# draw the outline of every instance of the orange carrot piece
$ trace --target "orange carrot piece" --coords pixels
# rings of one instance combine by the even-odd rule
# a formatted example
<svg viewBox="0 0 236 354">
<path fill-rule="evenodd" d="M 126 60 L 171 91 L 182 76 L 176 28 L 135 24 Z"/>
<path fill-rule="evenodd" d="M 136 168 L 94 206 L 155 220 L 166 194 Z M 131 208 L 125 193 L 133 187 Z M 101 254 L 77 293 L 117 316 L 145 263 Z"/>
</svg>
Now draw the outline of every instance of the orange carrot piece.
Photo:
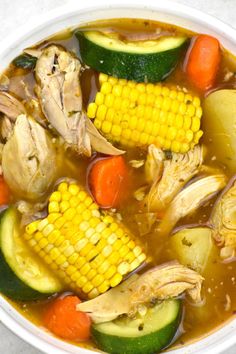
<svg viewBox="0 0 236 354">
<path fill-rule="evenodd" d="M 124 196 L 128 173 L 126 165 L 123 156 L 115 156 L 112 157 L 101 159 L 95 162 L 92 167 L 89 174 L 89 183 L 91 190 L 93 196 L 98 204 L 102 207 L 117 207 L 120 203 Z"/>
<path fill-rule="evenodd" d="M 3 176 L 0 176 L 0 205 L 4 205 L 9 203 L 10 197 L 10 192 L 9 188 L 4 179 Z"/>
<path fill-rule="evenodd" d="M 187 54 L 187 60 L 186 71 L 189 78 L 195 86 L 201 90 L 206 90 L 212 87 L 215 81 L 216 76 L 220 62 L 221 58 L 220 47 L 219 41 L 215 38 L 211 36 L 207 35 L 199 35 L 196 39 L 192 46 Z"/>
<path fill-rule="evenodd" d="M 64 339 L 71 340 L 75 340 L 81 341 L 88 340 L 90 336 L 91 319 L 87 314 L 76 310 L 76 306 L 81 302 L 79 298 L 75 296 L 70 295 L 63 298 L 58 298 L 51 303 L 47 309 L 44 315 L 43 320 L 45 327 L 49 329 L 53 333 L 58 336 Z"/>
</svg>

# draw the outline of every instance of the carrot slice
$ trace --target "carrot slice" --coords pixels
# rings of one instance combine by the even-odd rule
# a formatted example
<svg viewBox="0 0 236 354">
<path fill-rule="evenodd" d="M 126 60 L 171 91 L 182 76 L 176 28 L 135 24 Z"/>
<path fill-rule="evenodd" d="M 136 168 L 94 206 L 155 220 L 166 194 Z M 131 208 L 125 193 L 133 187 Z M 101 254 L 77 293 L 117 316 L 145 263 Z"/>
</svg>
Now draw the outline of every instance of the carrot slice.
<svg viewBox="0 0 236 354">
<path fill-rule="evenodd" d="M 53 333 L 58 336 L 64 339 L 71 340 L 88 340 L 90 336 L 90 332 L 91 322 L 90 317 L 85 313 L 76 310 L 76 306 L 82 301 L 76 296 L 72 296 L 70 295 L 63 298 L 58 298 L 51 303 L 47 309 L 44 315 L 43 320 L 45 327 L 49 329 Z"/>
<path fill-rule="evenodd" d="M 201 90 L 206 90 L 212 87 L 215 81 L 216 76 L 220 62 L 221 58 L 220 47 L 219 41 L 215 38 L 211 36 L 207 35 L 199 35 L 196 39 L 192 46 L 187 54 L 187 60 L 186 71 L 189 78 L 195 86 Z"/>
<path fill-rule="evenodd" d="M 120 203 L 124 196 L 128 173 L 126 165 L 123 156 L 115 156 L 107 158 L 100 159 L 93 164 L 89 174 L 89 185 L 91 189 L 92 194 L 98 204 L 102 207 L 117 207 Z"/>
<path fill-rule="evenodd" d="M 4 205 L 9 203 L 10 197 L 10 192 L 9 188 L 4 179 L 3 176 L 0 176 L 0 205 Z"/>
</svg>

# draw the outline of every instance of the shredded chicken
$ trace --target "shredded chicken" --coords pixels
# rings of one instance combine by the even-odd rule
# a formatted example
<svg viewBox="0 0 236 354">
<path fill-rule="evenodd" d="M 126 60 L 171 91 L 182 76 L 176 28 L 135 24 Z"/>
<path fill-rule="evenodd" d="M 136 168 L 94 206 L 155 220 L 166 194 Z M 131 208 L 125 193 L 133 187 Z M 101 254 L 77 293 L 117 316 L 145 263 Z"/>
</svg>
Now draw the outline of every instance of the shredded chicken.
<svg viewBox="0 0 236 354">
<path fill-rule="evenodd" d="M 156 182 L 157 183 L 160 179 L 162 175 L 164 164 L 165 155 L 164 152 L 153 144 L 150 144 L 148 148 L 148 152 L 145 164 L 145 173 L 147 182 L 150 183 Z"/>
<path fill-rule="evenodd" d="M 167 299 L 178 296 L 185 292 L 187 296 L 189 296 L 193 302 L 197 303 L 201 301 L 201 287 L 204 279 L 196 272 L 176 262 L 170 262 L 154 268 L 140 275 L 135 274 L 118 286 L 102 295 L 92 300 L 82 303 L 77 306 L 77 309 L 81 311 L 88 312 L 95 322 L 103 322 L 117 318 L 119 315 L 126 314 L 132 316 L 137 312 L 140 305 L 145 304 L 147 305 L 154 301 Z"/>
<path fill-rule="evenodd" d="M 210 220 L 214 227 L 213 231 L 213 235 L 218 245 L 221 249 L 221 257 L 224 259 L 228 259 L 232 258 L 236 256 L 236 202 L 236 183 L 235 178 L 226 188 L 223 192 L 221 196 L 216 204 L 212 214 L 211 220 Z"/>
<path fill-rule="evenodd" d="M 53 182 L 57 172 L 56 153 L 53 143 L 43 128 L 31 118 L 25 115 L 19 115 L 15 123 L 13 132 L 5 145 L 4 145 L 2 153 L 2 166 L 5 179 L 12 190 L 21 197 L 29 199 L 36 199 L 41 197 L 47 190 Z"/>
<path fill-rule="evenodd" d="M 201 178 L 191 184 L 181 191 L 174 199 L 170 204 L 165 213 L 164 217 L 161 222 L 158 226 L 158 232 L 159 236 L 167 236 L 179 220 L 189 214 L 196 210 L 200 205 L 213 196 L 225 187 L 226 183 L 226 176 L 223 174 L 219 174 Z"/>
<path fill-rule="evenodd" d="M 6 92 L 0 92 L 0 112 L 4 114 L 6 116 L 12 121 L 14 122 L 19 115 L 25 113 L 25 109 L 23 105 L 23 104 L 10 94 Z"/>
<path fill-rule="evenodd" d="M 176 153 L 172 154 L 172 159 L 164 161 L 163 173 L 160 179 L 159 172 L 152 185 L 148 195 L 147 200 L 148 210 L 153 211 L 157 211 L 165 209 L 168 205 L 187 182 L 199 172 L 203 161 L 203 146 L 197 145 L 194 149 L 185 154 L 180 154 Z M 157 164 L 160 161 L 157 155 Z"/>
<path fill-rule="evenodd" d="M 82 111 L 82 95 L 80 85 L 79 77 L 81 69 L 81 62 L 70 53 L 59 47 L 52 45 L 43 50 L 37 61 L 35 70 L 38 83 L 36 90 L 41 104 L 42 109 L 49 123 L 65 141 L 68 145 L 72 147 L 79 153 L 90 157 L 92 148 L 99 152 L 106 153 L 106 149 L 115 156 L 124 152 L 117 149 L 105 140 Z"/>
</svg>

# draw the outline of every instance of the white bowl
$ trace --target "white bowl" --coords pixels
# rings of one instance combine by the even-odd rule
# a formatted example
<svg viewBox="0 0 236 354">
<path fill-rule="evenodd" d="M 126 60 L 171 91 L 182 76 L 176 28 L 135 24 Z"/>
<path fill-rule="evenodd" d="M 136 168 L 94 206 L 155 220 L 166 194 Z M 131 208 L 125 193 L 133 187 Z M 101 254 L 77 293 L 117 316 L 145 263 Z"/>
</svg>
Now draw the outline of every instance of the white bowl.
<svg viewBox="0 0 236 354">
<path fill-rule="evenodd" d="M 24 27 L 18 28 L 12 35 L 5 39 L 0 44 L 0 71 L 2 71 L 15 56 L 25 48 L 65 28 L 78 25 L 85 22 L 99 19 L 110 18 L 122 18 L 122 17 L 151 19 L 171 23 L 199 32 L 207 33 L 216 36 L 227 49 L 236 54 L 236 31 L 231 27 L 212 17 L 194 9 L 175 3 L 165 0 L 158 1 L 146 0 L 119 0 L 111 5 L 107 5 L 105 0 L 86 0 L 84 5 L 78 1 L 48 13 L 27 23 Z M 46 353 L 55 354 L 75 353 L 82 354 L 94 353 L 93 351 L 80 348 L 64 342 L 52 336 L 28 321 L 11 306 L 4 298 L 0 296 L 0 319 L 10 330 L 35 347 Z M 221 353 L 236 343 L 236 319 L 235 319 L 205 338 L 185 347 L 171 351 L 172 354 L 216 354 Z"/>
</svg>

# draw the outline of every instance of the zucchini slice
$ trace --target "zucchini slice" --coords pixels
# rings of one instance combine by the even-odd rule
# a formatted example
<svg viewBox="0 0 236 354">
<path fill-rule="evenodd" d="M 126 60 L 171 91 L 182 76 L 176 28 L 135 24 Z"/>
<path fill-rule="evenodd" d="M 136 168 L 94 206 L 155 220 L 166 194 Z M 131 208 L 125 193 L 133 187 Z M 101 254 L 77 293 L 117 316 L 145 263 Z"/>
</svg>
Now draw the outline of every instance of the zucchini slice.
<svg viewBox="0 0 236 354">
<path fill-rule="evenodd" d="M 101 32 L 95 31 L 86 31 L 84 32 L 76 32 L 76 36 L 79 42 L 81 58 L 83 62 L 97 71 L 116 77 L 141 82 L 156 82 L 165 79 L 174 69 L 179 59 L 180 54 L 186 42 L 186 36 L 168 36 L 162 37 L 156 40 L 128 42 L 124 42 L 117 38 L 110 37 Z"/>
<path fill-rule="evenodd" d="M 179 300 L 167 300 L 153 307 L 148 309 L 146 314 L 142 317 L 140 316 L 134 319 L 131 319 L 127 317 L 122 317 L 112 321 L 98 324 L 93 324 L 92 329 L 92 335 L 99 348 L 104 351 L 113 354 L 151 354 L 156 353 L 170 344 L 178 328 L 181 316 L 181 304 Z"/>
<path fill-rule="evenodd" d="M 16 210 L 12 208 L 8 208 L 3 214 L 0 224 L 0 292 L 9 297 L 16 300 L 27 301 L 35 300 L 47 297 L 62 290 L 63 288 L 61 283 L 58 279 L 47 267 L 36 254 L 32 253 L 20 236 L 19 223 L 19 219 Z"/>
</svg>

